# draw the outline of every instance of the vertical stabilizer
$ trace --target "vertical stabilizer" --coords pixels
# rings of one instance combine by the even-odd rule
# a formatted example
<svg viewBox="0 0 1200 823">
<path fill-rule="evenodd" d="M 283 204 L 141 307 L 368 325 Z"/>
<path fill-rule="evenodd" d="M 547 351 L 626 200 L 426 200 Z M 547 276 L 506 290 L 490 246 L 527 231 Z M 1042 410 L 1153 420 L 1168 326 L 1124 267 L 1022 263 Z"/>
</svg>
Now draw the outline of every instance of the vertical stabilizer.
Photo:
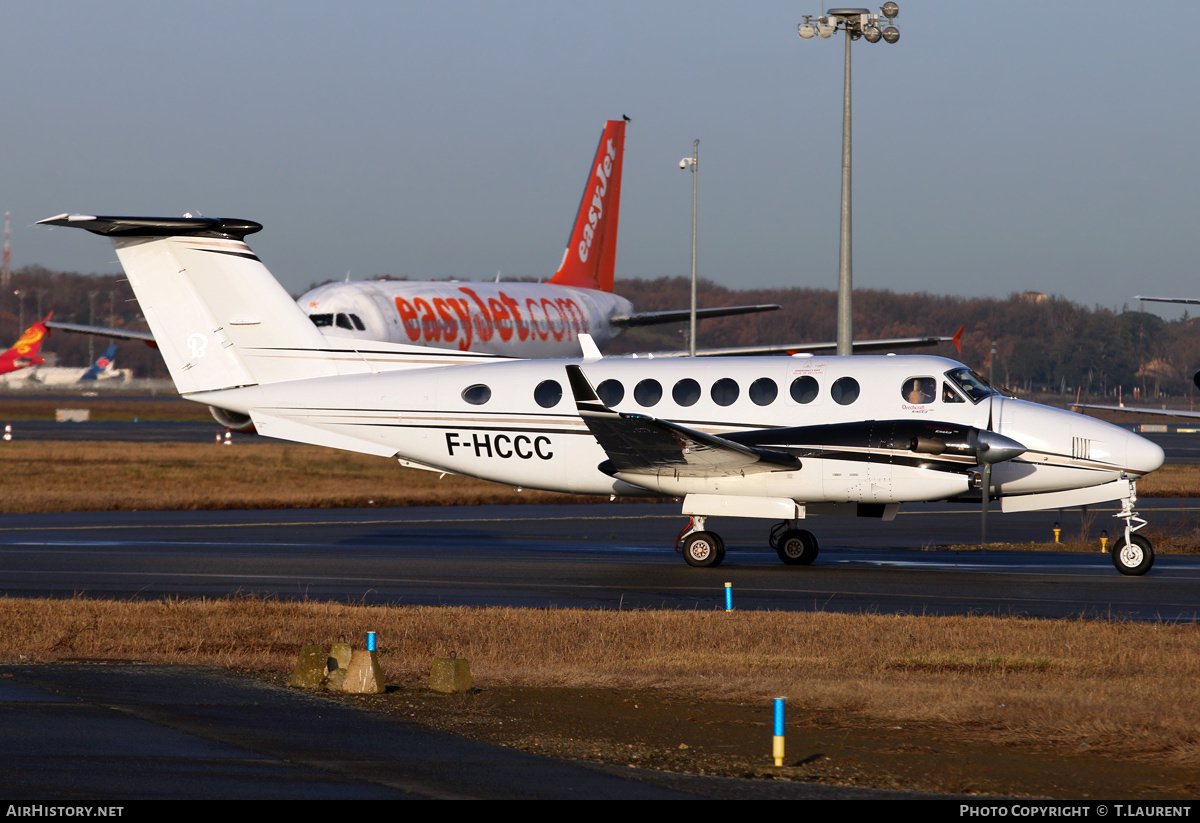
<svg viewBox="0 0 1200 823">
<path fill-rule="evenodd" d="M 626 122 L 607 121 L 585 186 L 582 199 L 561 265 L 549 282 L 557 285 L 596 289 L 611 292 L 613 288 L 619 217 L 621 178 Z"/>
<path fill-rule="evenodd" d="M 244 242 L 244 236 L 262 228 L 256 222 L 210 218 L 153 218 L 62 215 L 39 222 L 46 225 L 73 226 L 110 237 L 178 390 L 183 394 L 336 374 L 337 364 L 307 355 L 326 346 L 326 339 Z"/>
</svg>

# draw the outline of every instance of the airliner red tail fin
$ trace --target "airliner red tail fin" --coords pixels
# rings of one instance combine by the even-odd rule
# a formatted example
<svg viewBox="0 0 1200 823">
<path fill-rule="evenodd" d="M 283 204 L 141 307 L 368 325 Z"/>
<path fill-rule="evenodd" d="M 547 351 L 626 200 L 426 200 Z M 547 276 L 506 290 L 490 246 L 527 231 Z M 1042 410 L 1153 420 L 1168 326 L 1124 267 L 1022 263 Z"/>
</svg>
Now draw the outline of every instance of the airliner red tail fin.
<svg viewBox="0 0 1200 823">
<path fill-rule="evenodd" d="M 549 282 L 558 285 L 612 291 L 613 287 L 619 220 L 620 189 L 626 121 L 607 121 L 586 183 L 579 210 L 560 267 Z"/>
<path fill-rule="evenodd" d="M 0 374 L 35 365 L 39 365 L 44 362 L 42 358 L 37 357 L 38 353 L 45 338 L 50 334 L 44 323 L 50 320 L 53 314 L 52 309 L 42 321 L 34 324 L 25 330 L 13 347 L 0 354 Z"/>
</svg>

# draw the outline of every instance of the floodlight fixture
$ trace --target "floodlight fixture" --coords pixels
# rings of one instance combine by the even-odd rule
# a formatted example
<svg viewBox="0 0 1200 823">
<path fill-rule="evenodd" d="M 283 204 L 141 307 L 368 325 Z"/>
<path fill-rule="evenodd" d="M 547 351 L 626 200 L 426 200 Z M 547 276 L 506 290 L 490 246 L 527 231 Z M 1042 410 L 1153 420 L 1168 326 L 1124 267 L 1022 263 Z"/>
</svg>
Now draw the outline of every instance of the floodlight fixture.
<svg viewBox="0 0 1200 823">
<path fill-rule="evenodd" d="M 804 22 L 797 27 L 800 39 L 809 40 L 815 35 L 826 40 L 839 30 L 846 31 L 843 114 L 842 188 L 837 335 L 837 355 L 852 355 L 852 344 L 851 185 L 851 61 L 851 42 L 861 39 L 873 44 L 882 40 L 895 44 L 899 38 L 899 30 L 892 23 L 899 14 L 898 4 L 889 0 L 880 7 L 879 13 L 873 13 L 867 8 L 831 8 L 813 24 L 811 15 L 804 15 Z M 887 24 L 885 28 L 880 28 L 881 23 Z"/>
</svg>

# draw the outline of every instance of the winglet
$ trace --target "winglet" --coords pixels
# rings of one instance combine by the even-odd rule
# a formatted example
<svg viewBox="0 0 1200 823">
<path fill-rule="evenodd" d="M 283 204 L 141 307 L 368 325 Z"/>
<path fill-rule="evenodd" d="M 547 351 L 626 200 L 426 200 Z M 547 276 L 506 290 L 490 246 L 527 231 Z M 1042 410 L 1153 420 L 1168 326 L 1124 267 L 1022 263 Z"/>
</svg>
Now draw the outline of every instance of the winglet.
<svg viewBox="0 0 1200 823">
<path fill-rule="evenodd" d="M 959 354 L 962 354 L 961 342 L 961 338 L 965 328 L 965 323 L 951 339 L 954 343 Z"/>
<path fill-rule="evenodd" d="M 566 369 L 570 386 L 578 409 L 581 414 L 588 413 L 597 414 L 612 413 L 610 409 L 601 401 L 579 366 L 567 365 Z"/>
</svg>

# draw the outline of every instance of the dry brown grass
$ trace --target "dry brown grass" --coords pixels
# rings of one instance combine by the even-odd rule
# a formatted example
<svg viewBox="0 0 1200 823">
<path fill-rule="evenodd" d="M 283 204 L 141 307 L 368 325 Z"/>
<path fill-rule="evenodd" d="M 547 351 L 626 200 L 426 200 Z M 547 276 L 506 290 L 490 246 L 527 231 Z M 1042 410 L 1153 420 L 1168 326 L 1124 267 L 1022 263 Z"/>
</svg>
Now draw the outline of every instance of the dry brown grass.
<svg viewBox="0 0 1200 823">
<path fill-rule="evenodd" d="M 1163 467 L 1139 480 L 1137 486 L 1139 497 L 1160 497 L 1183 498 L 1200 496 L 1200 465 L 1192 464 L 1170 464 Z"/>
<path fill-rule="evenodd" d="M 84 408 L 90 411 L 90 420 L 98 422 L 128 422 L 137 419 L 143 421 L 214 422 L 206 406 L 185 400 L 177 396 L 157 398 L 139 397 L 125 400 L 108 397 L 73 396 L 69 398 L 32 396 L 0 396 L 0 421 L 10 422 L 35 420 L 40 421 L 53 421 L 59 408 Z"/>
<path fill-rule="evenodd" d="M 258 442 L 227 446 L 169 443 L 15 442 L 0 445 L 0 472 L 9 479 L 0 498 L 0 513 L 97 511 L 295 508 L 324 508 L 369 506 L 444 505 L 499 503 L 600 502 L 608 498 L 583 497 L 513 488 L 481 480 L 402 468 L 392 460 L 312 446 Z"/>
<path fill-rule="evenodd" d="M 231 599 L 143 602 L 0 600 L 0 661 L 47 662 L 81 658 L 200 664 L 282 672 L 290 671 L 302 643 L 361 642 L 366 630 L 378 631 L 382 665 L 389 682 L 424 683 L 432 658 L 453 653 L 469 659 L 476 682 L 485 686 L 516 685 L 663 689 L 677 694 L 747 698 L 789 697 L 791 704 L 813 712 L 850 713 L 874 723 L 948 723 L 987 740 L 1155 758 L 1200 766 L 1200 626 L 984 617 L 933 617 L 820 613 L 538 610 L 450 607 L 380 607 L 235 598 Z"/>
</svg>

